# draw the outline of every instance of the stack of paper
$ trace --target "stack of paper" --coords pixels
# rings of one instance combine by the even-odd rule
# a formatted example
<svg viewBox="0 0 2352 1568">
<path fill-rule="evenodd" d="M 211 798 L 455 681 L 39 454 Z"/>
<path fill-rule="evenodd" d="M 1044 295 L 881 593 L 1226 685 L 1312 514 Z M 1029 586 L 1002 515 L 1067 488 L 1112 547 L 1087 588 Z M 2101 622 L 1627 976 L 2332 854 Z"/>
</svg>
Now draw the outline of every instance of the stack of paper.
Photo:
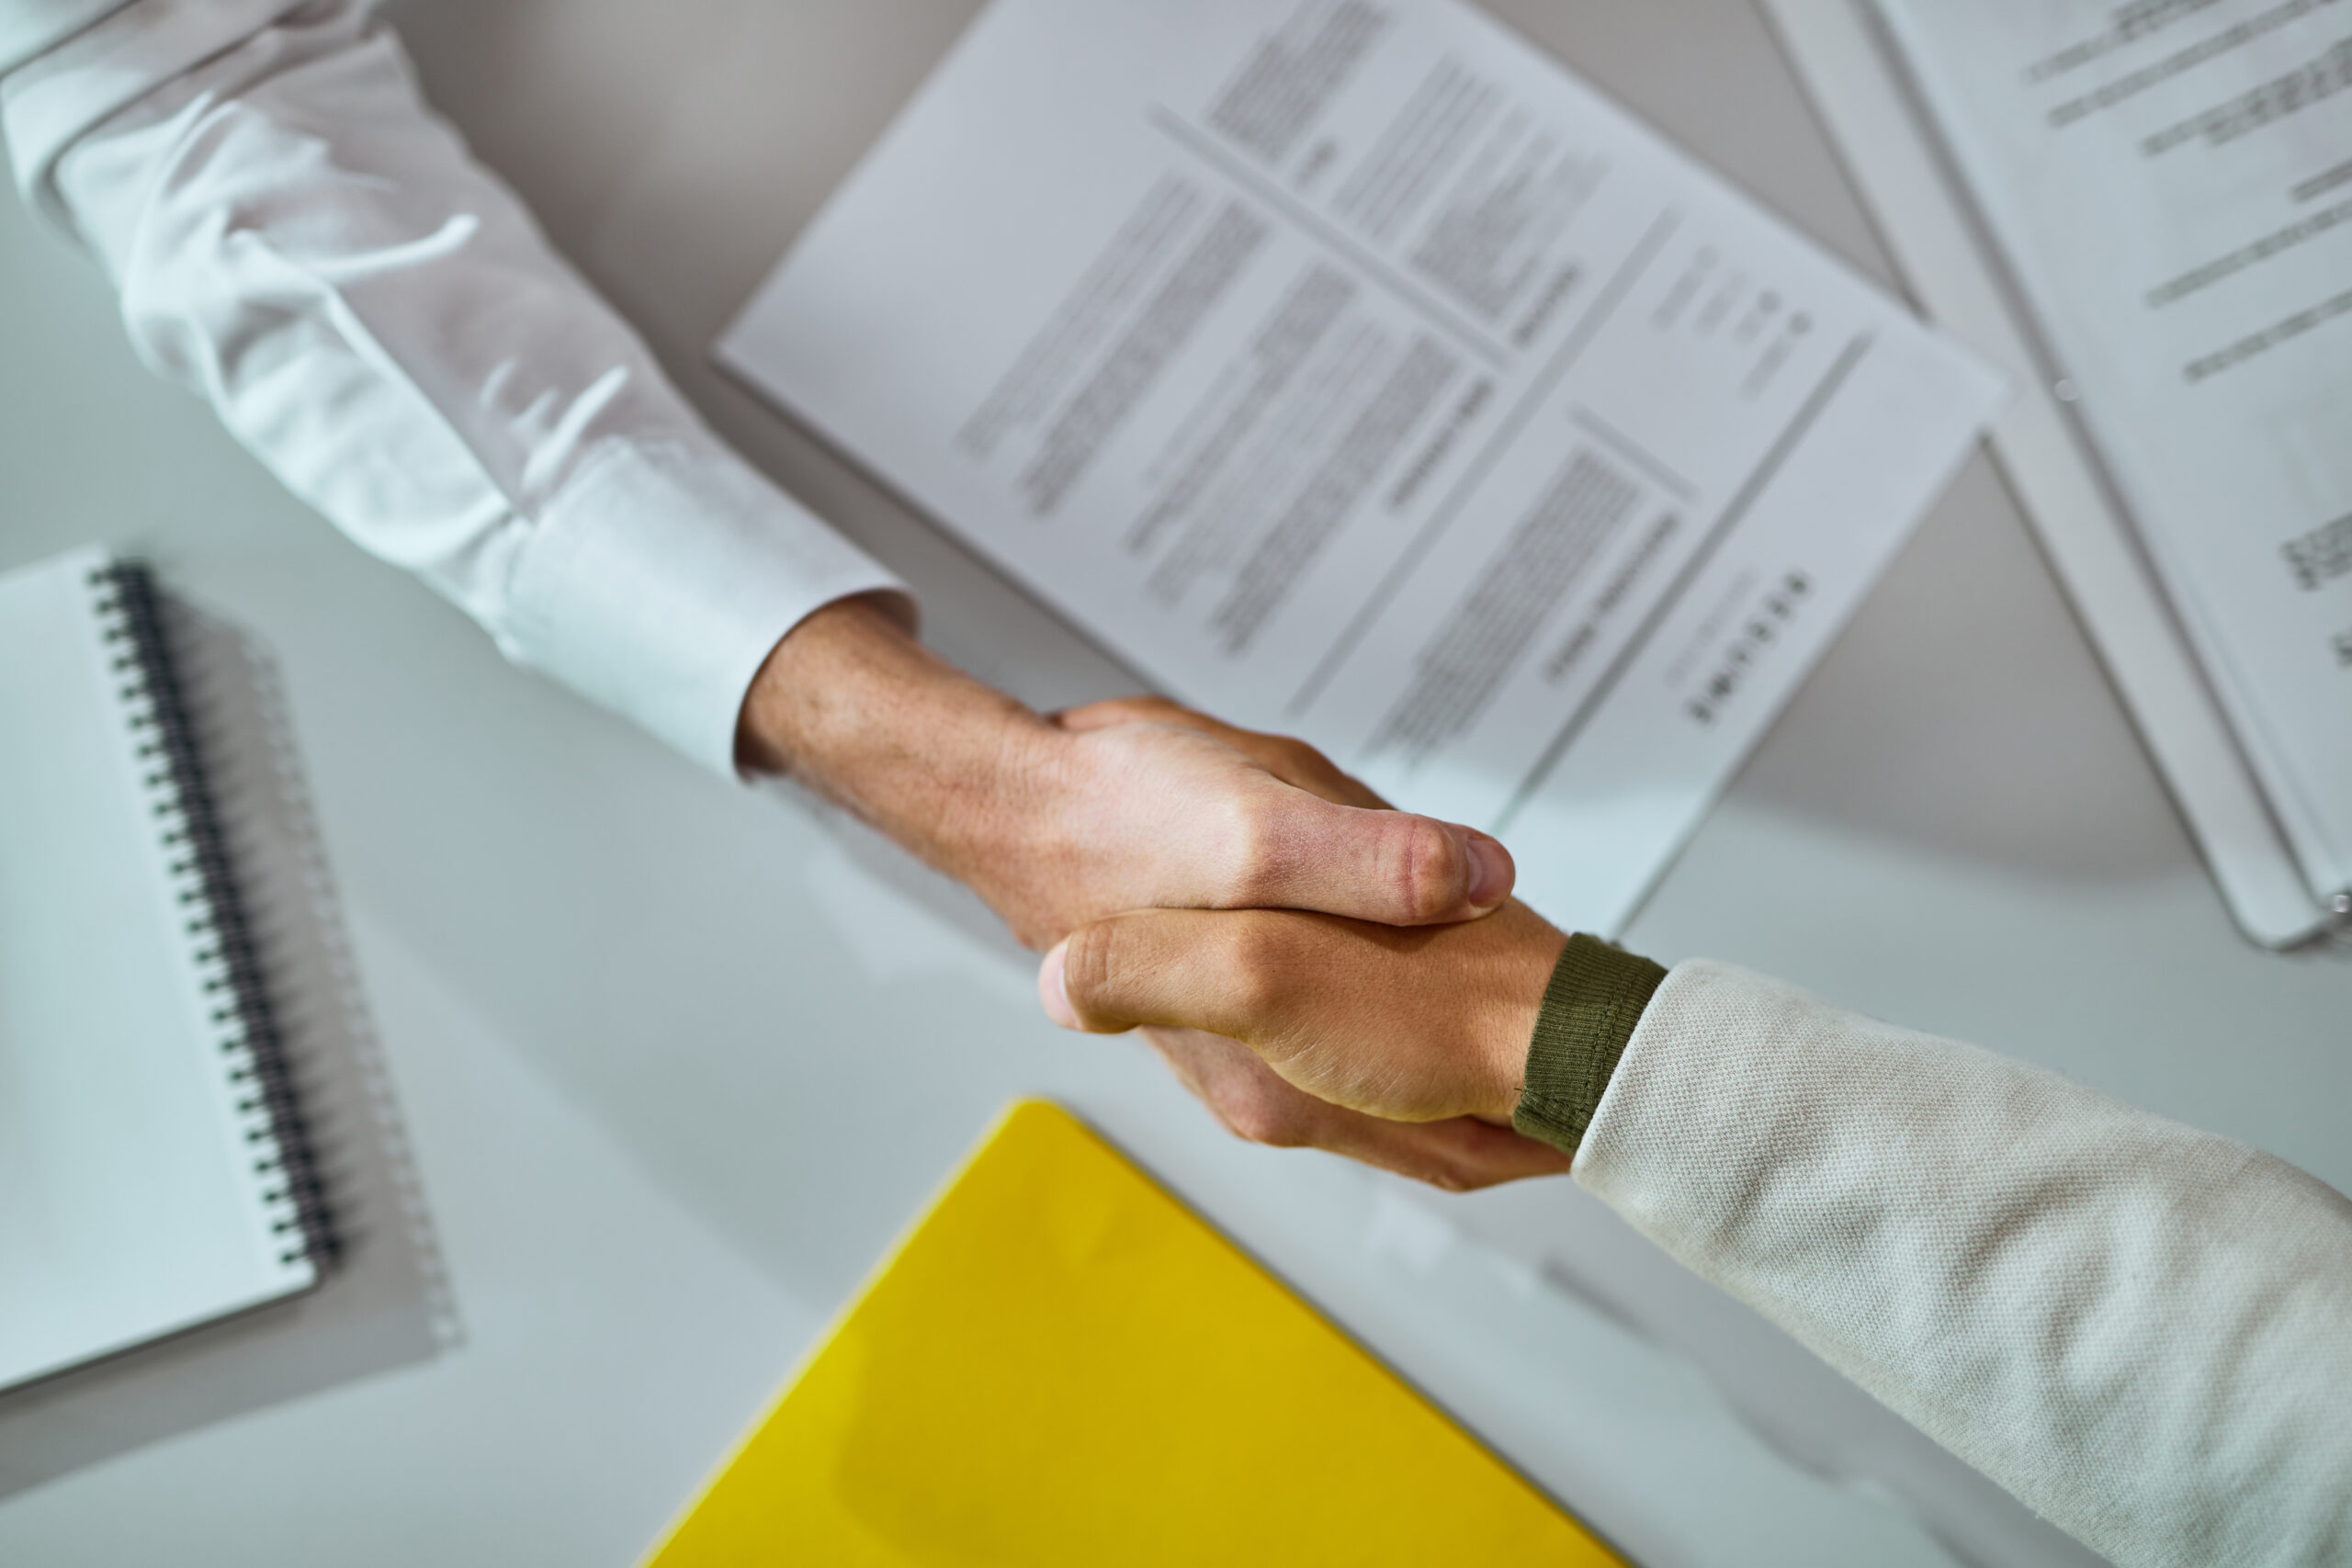
<svg viewBox="0 0 2352 1568">
<path fill-rule="evenodd" d="M 1822 251 L 1480 13 L 1445 0 L 996 0 L 724 338 L 725 360 L 825 432 L 1171 694 L 1243 723 L 1304 735 L 1400 804 L 1499 831 L 1520 856 L 1521 894 L 1560 922 L 1616 931 L 1975 441 L 2000 392 L 1996 377 Z"/>
</svg>

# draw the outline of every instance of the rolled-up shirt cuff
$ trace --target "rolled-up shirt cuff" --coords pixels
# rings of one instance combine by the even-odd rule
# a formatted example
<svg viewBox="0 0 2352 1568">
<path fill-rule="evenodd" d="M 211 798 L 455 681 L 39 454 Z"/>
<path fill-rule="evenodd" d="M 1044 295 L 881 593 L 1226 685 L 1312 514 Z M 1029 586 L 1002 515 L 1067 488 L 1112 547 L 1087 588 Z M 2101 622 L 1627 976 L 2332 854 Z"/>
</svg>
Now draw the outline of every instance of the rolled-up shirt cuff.
<svg viewBox="0 0 2352 1568">
<path fill-rule="evenodd" d="M 811 613 L 848 596 L 881 592 L 914 603 L 905 585 L 722 446 L 678 441 L 615 441 L 584 461 L 575 477 L 541 508 L 512 568 L 499 639 L 509 658 L 553 675 L 651 731 L 714 772 L 735 777 L 739 715 L 750 685 L 778 641 Z"/>
<path fill-rule="evenodd" d="M 1652 961 L 1590 936 L 1577 933 L 1568 940 L 1555 965 L 1541 1006 L 1526 1061 L 1523 1093 L 1512 1119 L 1515 1130 L 1574 1156 L 1592 1122 L 1625 1048 L 1668 971 Z"/>
</svg>

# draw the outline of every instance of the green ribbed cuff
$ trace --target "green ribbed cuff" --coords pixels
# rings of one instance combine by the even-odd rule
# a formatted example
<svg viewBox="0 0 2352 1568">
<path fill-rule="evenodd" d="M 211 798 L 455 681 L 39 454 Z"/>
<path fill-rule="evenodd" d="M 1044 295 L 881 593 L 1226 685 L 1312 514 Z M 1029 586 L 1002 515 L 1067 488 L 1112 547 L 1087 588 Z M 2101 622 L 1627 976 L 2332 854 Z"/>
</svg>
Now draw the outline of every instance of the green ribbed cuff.
<svg viewBox="0 0 2352 1568">
<path fill-rule="evenodd" d="M 1587 935 L 1571 935 L 1550 977 L 1535 1025 L 1526 1065 L 1524 1091 L 1512 1121 L 1516 1131 L 1574 1155 L 1646 1006 L 1668 972 L 1657 964 Z"/>
</svg>

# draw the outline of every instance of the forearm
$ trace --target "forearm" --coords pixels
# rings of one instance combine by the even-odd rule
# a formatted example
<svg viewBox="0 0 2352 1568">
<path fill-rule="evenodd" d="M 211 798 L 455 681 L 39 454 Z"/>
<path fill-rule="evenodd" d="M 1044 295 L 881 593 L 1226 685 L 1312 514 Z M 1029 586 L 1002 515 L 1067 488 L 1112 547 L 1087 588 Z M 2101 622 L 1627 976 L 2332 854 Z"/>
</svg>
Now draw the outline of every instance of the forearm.
<svg viewBox="0 0 2352 1568">
<path fill-rule="evenodd" d="M 2046 1071 L 1860 1018 L 1781 985 L 1720 965 L 1686 964 L 1661 987 L 1624 1053 L 1577 1159 L 1575 1176 L 1679 1258 L 1780 1324 L 1887 1404 L 2119 1564 L 2340 1562 L 2352 1529 L 2352 1203 L 2269 1156 L 2123 1105 Z"/>
<path fill-rule="evenodd" d="M 737 738 L 737 756 L 746 770 L 794 776 L 981 894 L 1023 942 L 1044 948 L 1084 922 L 1132 908 L 1323 907 L 1399 927 L 1464 919 L 1489 911 L 1510 893 L 1510 858 L 1486 836 L 1405 813 L 1340 805 L 1317 788 L 1338 770 L 1298 742 L 1232 729 L 1148 698 L 1099 705 L 1048 720 L 949 665 L 916 643 L 888 598 L 842 602 L 811 616 L 779 644 L 752 683 Z"/>
<path fill-rule="evenodd" d="M 745 773 L 786 775 L 895 840 L 943 872 L 967 881 L 1009 855 L 1035 850 L 1035 822 L 1061 781 L 1065 736 L 1016 700 L 971 678 L 917 642 L 898 603 L 863 596 L 838 603 L 814 614 L 778 644 L 755 678 L 742 710 L 737 757 Z"/>
<path fill-rule="evenodd" d="M 1082 920 L 1137 906 L 1299 905 L 1403 924 L 1471 918 L 1509 895 L 1510 858 L 1487 837 L 1421 818 L 1333 805 L 1250 754 L 1256 744 L 1287 765 L 1292 743 L 1125 718 L 1081 732 L 1044 719 L 931 657 L 909 635 L 910 603 L 893 577 L 771 485 L 707 429 L 635 334 L 548 247 L 522 205 L 424 105 L 396 40 L 359 0 L 139 0 L 100 18 L 97 0 L 0 0 L 0 42 L 17 61 L 0 99 L 17 180 L 36 209 L 97 254 L 120 287 L 129 333 L 150 366 L 201 392 L 246 447 L 364 547 L 413 571 L 479 619 L 504 651 L 641 724 L 712 769 L 789 772 L 978 891 L 1026 942 L 1048 942 Z"/>
</svg>

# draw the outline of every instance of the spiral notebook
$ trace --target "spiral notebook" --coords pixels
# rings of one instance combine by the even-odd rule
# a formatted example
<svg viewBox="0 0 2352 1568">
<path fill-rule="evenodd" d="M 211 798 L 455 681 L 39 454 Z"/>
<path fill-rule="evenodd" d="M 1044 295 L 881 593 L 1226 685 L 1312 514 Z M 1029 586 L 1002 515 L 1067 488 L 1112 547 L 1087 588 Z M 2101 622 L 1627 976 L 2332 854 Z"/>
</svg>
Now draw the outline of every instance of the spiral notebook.
<svg viewBox="0 0 2352 1568">
<path fill-rule="evenodd" d="M 143 569 L 92 548 L 0 578 L 0 1390 L 304 1291 L 321 1281 L 334 1245 L 220 830 L 220 820 L 153 586 Z"/>
</svg>

